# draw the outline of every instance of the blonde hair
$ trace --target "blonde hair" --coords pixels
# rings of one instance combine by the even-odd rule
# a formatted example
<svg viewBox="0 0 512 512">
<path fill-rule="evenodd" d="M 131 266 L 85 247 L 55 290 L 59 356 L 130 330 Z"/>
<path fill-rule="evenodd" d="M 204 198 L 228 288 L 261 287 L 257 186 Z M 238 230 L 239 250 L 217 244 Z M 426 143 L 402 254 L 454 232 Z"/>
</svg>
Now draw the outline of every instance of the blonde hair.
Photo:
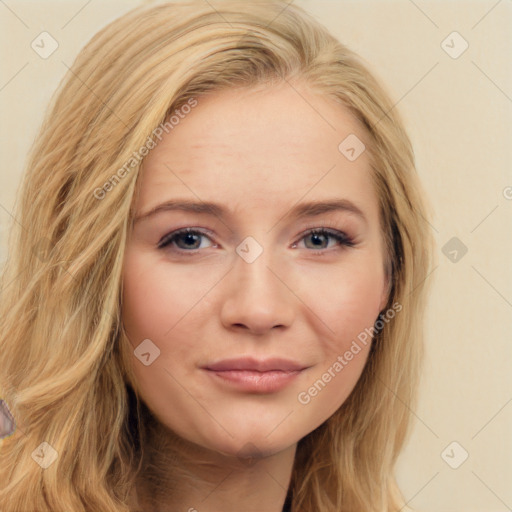
<svg viewBox="0 0 512 512">
<path fill-rule="evenodd" d="M 140 163 L 125 165 L 159 125 L 193 98 L 200 102 L 201 95 L 233 87 L 250 87 L 300 79 L 318 93 L 345 106 L 365 127 L 373 176 L 380 203 L 382 227 L 392 280 L 388 306 L 399 302 L 403 311 L 376 333 L 368 361 L 354 391 L 336 413 L 299 442 L 291 482 L 293 512 L 398 511 L 404 504 L 392 471 L 408 430 L 410 408 L 414 408 L 422 351 L 422 322 L 432 243 L 426 208 L 415 170 L 413 150 L 393 103 L 359 58 L 300 8 L 278 0 L 261 2 L 218 1 L 213 9 L 203 2 L 172 3 L 136 8 L 99 31 L 79 54 L 53 100 L 30 155 L 9 244 L 9 258 L 2 276 L 3 297 L 0 306 L 0 385 L 19 428 L 3 444 L 0 454 L 0 501 L 3 511 L 74 512 L 83 511 L 128 512 L 130 492 L 140 477 L 147 435 L 142 435 L 140 404 L 132 398 L 120 311 L 124 249 L 131 226 Z M 30 456 L 45 441 L 59 454 L 56 461 L 44 470 Z M 95 191 L 110 183 L 101 199 Z"/>
</svg>

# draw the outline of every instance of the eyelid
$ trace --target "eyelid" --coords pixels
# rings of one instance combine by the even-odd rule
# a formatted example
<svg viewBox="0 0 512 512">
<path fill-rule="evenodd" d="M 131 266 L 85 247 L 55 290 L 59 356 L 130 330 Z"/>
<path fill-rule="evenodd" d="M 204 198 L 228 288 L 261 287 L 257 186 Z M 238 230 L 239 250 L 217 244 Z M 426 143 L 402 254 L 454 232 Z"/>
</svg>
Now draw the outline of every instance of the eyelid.
<svg viewBox="0 0 512 512">
<path fill-rule="evenodd" d="M 335 221 L 328 219 L 323 219 L 315 221 L 308 221 L 303 225 L 304 229 L 312 229 L 330 228 L 334 230 L 344 232 L 344 231 L 340 226 L 341 223 L 339 221 Z"/>
<path fill-rule="evenodd" d="M 340 222 L 331 221 L 327 220 L 323 220 L 319 221 L 311 221 L 305 224 L 304 229 L 298 236 L 302 237 L 308 234 L 312 231 L 325 229 L 326 231 L 332 230 L 336 234 L 343 235 L 347 240 L 351 241 L 355 244 L 356 240 L 356 236 L 351 236 L 347 231 L 340 226 Z"/>
</svg>

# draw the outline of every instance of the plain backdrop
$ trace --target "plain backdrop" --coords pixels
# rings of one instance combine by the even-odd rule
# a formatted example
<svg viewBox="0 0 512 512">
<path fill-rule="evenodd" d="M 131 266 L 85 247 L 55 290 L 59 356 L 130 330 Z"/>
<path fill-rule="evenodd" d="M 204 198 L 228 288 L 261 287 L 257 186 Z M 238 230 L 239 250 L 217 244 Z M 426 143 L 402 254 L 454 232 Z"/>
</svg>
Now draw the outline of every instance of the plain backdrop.
<svg viewBox="0 0 512 512">
<path fill-rule="evenodd" d="M 509 39 L 512 32 L 512 1 L 430 1 L 422 0 L 374 1 L 336 1 L 296 0 L 353 50 L 359 53 L 388 91 L 404 119 L 414 145 L 419 173 L 435 215 L 431 222 L 437 243 L 437 261 L 427 278 L 433 281 L 427 316 L 427 356 L 418 407 L 413 410 L 414 426 L 397 468 L 398 481 L 410 507 L 425 512 L 494 512 L 512 510 L 512 390 L 510 372 L 512 357 L 512 83 Z M 81 48 L 101 27 L 142 2 L 134 0 L 0 1 L 0 9 L 0 153 L 0 261 L 7 259 L 6 237 L 28 150 L 33 141 L 50 97 Z M 44 60 L 30 45 L 45 30 L 59 43 L 56 51 Z M 214 8 L 215 0 L 207 2 Z"/>
</svg>

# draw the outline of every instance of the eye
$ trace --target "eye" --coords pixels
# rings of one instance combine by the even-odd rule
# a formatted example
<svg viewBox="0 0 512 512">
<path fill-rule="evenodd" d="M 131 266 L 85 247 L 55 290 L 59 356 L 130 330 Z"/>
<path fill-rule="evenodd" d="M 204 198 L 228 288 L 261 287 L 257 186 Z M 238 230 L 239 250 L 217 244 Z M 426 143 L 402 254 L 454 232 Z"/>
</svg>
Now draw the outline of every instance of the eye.
<svg viewBox="0 0 512 512">
<path fill-rule="evenodd" d="M 205 233 L 199 230 L 192 228 L 184 228 L 168 234 L 158 244 L 158 249 L 163 249 L 169 246 L 178 251 L 188 251 L 188 252 L 204 248 L 201 244 L 202 239 L 206 239 L 211 241 L 211 238 Z M 210 246 L 215 247 L 218 245 L 212 243 Z"/>
<path fill-rule="evenodd" d="M 159 249 L 164 249 L 168 248 L 173 251 L 177 252 L 194 254 L 201 249 L 209 247 L 218 247 L 218 245 L 212 242 L 210 234 L 198 229 L 187 227 L 170 233 L 162 238 L 157 247 Z M 355 245 L 353 241 L 346 234 L 341 231 L 323 228 L 315 228 L 306 232 L 300 239 L 305 241 L 305 248 L 309 249 L 313 249 L 315 254 L 320 254 L 325 252 L 334 246 L 344 246 L 351 247 Z M 202 244 L 203 239 L 211 242 L 210 244 L 206 246 Z M 297 242 L 292 245 L 293 249 L 299 247 Z"/>
<path fill-rule="evenodd" d="M 303 235 L 300 240 L 305 240 L 305 246 L 309 249 L 316 249 L 321 251 L 322 253 L 324 249 L 329 249 L 332 245 L 345 246 L 351 247 L 355 245 L 353 241 L 343 232 L 336 230 L 330 230 L 323 228 L 316 228 L 310 230 Z M 328 244 L 331 240 L 335 244 Z M 297 247 L 297 242 L 292 247 Z M 312 242 L 308 245 L 308 241 Z"/>
</svg>

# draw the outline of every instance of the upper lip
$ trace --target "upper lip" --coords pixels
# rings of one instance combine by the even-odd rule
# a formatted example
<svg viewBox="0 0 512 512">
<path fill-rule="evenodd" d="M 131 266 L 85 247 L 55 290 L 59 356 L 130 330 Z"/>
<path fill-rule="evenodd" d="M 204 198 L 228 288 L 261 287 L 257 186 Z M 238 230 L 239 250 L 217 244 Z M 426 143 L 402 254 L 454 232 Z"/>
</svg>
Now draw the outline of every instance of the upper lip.
<svg viewBox="0 0 512 512">
<path fill-rule="evenodd" d="M 305 369 L 307 366 L 288 359 L 280 358 L 271 358 L 260 360 L 249 357 L 243 357 L 245 358 L 227 359 L 206 365 L 204 368 L 209 370 L 216 371 L 242 370 L 263 372 L 270 371 L 296 371 Z"/>
</svg>

